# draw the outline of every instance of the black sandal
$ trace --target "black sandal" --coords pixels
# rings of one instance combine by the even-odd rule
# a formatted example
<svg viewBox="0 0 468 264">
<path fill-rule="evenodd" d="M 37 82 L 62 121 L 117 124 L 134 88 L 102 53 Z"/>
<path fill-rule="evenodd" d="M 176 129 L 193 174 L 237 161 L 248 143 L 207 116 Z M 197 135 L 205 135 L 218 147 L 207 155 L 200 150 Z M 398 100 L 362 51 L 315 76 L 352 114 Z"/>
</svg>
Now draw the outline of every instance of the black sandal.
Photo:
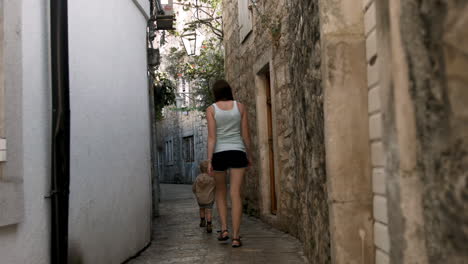
<svg viewBox="0 0 468 264">
<path fill-rule="evenodd" d="M 232 241 L 233 242 L 232 245 L 233 248 L 237 248 L 242 246 L 242 241 L 241 243 L 240 237 L 238 238 L 233 238 Z M 234 242 L 238 242 L 238 244 L 234 244 Z"/>
<path fill-rule="evenodd" d="M 229 235 L 229 233 L 227 229 L 226 230 L 218 231 L 219 235 L 217 239 L 219 240 L 217 241 L 225 241 L 229 239 Z M 224 234 L 227 233 L 228 235 L 224 236 L 222 235 Z"/>
</svg>

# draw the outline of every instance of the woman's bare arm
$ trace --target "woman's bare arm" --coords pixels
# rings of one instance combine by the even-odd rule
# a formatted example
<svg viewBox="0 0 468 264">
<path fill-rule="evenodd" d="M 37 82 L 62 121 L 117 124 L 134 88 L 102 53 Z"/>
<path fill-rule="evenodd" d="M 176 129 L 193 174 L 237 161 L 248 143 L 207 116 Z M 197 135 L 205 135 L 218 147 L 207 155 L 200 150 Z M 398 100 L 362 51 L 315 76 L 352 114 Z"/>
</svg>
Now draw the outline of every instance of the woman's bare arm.
<svg viewBox="0 0 468 264">
<path fill-rule="evenodd" d="M 214 112 L 212 108 L 213 107 L 208 107 L 206 111 L 206 115 L 208 127 L 208 136 L 207 151 L 207 155 L 209 162 L 208 172 L 211 173 L 212 169 L 211 162 L 216 142 L 216 122 L 214 116 Z"/>
</svg>

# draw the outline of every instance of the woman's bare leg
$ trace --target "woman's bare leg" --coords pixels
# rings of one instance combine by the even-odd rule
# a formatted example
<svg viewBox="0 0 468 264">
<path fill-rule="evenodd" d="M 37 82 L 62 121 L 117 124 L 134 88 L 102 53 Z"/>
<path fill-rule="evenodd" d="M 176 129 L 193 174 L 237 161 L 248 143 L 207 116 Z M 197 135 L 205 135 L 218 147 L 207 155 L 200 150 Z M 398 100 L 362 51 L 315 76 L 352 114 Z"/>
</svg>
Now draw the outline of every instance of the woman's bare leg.
<svg viewBox="0 0 468 264">
<path fill-rule="evenodd" d="M 216 199 L 216 205 L 220 219 L 221 223 L 221 230 L 227 230 L 227 207 L 226 192 L 227 194 L 226 185 L 226 172 L 214 172 L 214 174 L 216 185 L 216 189 L 215 193 Z"/>
<path fill-rule="evenodd" d="M 230 191 L 232 206 L 232 220 L 233 238 L 239 238 L 241 220 L 242 218 L 242 206 L 241 193 L 241 189 L 243 182 L 245 171 L 245 167 L 240 169 L 231 169 L 230 174 Z"/>
</svg>

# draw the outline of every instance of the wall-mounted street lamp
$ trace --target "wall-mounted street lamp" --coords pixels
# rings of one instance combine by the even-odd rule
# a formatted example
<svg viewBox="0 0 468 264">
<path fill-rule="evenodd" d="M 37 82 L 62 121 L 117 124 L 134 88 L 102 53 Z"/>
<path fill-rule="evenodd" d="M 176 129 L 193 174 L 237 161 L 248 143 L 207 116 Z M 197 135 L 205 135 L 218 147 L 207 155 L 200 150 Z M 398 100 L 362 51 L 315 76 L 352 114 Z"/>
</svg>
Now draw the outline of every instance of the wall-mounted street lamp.
<svg viewBox="0 0 468 264">
<path fill-rule="evenodd" d="M 201 46 L 202 46 L 204 39 L 205 41 L 205 36 L 202 34 L 197 30 L 190 30 L 192 31 L 188 31 L 184 34 L 181 37 L 184 47 L 188 56 L 196 56 L 200 55 Z"/>
<path fill-rule="evenodd" d="M 196 31 L 190 31 L 192 32 L 187 32 L 181 36 L 182 41 L 185 49 L 188 56 L 192 56 L 196 55 L 197 51 L 196 49 L 197 47 L 197 35 Z"/>
</svg>

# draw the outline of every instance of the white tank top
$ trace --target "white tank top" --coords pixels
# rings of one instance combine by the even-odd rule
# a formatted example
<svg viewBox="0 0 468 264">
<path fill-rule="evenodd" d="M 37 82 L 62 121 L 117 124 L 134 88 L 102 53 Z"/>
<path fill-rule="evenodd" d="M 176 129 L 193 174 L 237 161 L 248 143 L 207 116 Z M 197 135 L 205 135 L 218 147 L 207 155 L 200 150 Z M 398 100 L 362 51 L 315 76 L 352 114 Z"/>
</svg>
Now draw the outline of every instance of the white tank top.
<svg viewBox="0 0 468 264">
<path fill-rule="evenodd" d="M 233 101 L 233 108 L 230 110 L 223 110 L 218 107 L 215 102 L 213 106 L 215 110 L 216 132 L 216 144 L 214 153 L 225 151 L 234 150 L 245 151 L 245 147 L 241 135 L 241 114 L 238 108 L 236 101 Z"/>
</svg>

